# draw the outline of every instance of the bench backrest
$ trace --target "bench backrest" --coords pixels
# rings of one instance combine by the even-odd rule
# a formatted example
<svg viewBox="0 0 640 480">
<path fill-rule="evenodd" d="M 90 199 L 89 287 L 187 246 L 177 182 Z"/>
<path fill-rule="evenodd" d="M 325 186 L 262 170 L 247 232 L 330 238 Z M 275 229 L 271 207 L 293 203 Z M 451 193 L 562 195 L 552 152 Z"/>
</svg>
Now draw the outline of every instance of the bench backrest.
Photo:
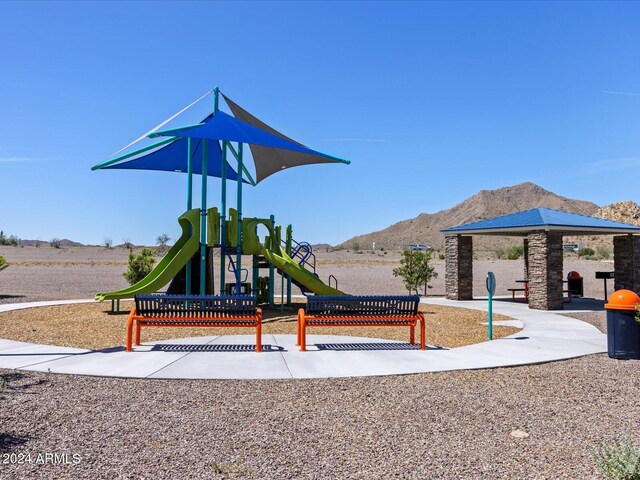
<svg viewBox="0 0 640 480">
<path fill-rule="evenodd" d="M 158 317 L 183 317 L 206 316 L 249 316 L 257 314 L 256 296 L 213 296 L 154 294 L 149 295 L 135 295 L 136 310 L 138 315 Z"/>
<path fill-rule="evenodd" d="M 420 296 L 311 296 L 307 298 L 306 314 L 320 316 L 369 316 L 373 317 L 394 315 L 399 316 L 415 316 L 418 312 L 418 308 L 420 300 Z"/>
</svg>

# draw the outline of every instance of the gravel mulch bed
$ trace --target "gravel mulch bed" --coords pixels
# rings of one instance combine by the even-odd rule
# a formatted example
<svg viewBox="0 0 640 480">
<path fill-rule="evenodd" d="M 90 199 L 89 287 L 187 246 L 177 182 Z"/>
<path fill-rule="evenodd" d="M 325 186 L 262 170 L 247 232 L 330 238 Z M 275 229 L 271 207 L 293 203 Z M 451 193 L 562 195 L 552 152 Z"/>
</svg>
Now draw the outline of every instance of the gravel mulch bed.
<svg viewBox="0 0 640 480">
<path fill-rule="evenodd" d="M 126 337 L 126 324 L 129 310 L 134 302 L 121 302 L 121 309 L 128 311 L 117 314 L 110 313 L 110 302 L 66 305 L 25 309 L 0 314 L 0 338 L 29 342 L 81 348 L 102 349 L 124 344 Z M 486 321 L 486 313 L 468 309 L 425 305 L 420 308 L 425 311 L 427 340 L 429 344 L 452 348 L 480 342 L 486 340 L 487 327 L 481 323 Z M 149 341 L 212 335 L 255 334 L 255 330 L 247 328 L 150 328 L 142 329 L 142 341 Z M 339 328 L 309 328 L 309 333 L 370 337 L 404 341 L 408 341 L 410 330 L 406 327 L 343 327 Z M 297 310 L 303 304 L 298 304 L 294 308 L 288 307 L 282 314 L 279 307 L 263 309 L 263 334 L 296 334 Z M 517 332 L 518 328 L 503 326 L 494 326 L 494 336 L 500 338 Z M 494 315 L 495 320 L 509 320 L 508 316 Z"/>
<path fill-rule="evenodd" d="M 368 378 L 267 381 L 180 381 L 97 378 L 0 370 L 6 384 L 0 403 L 0 452 L 35 456 L 44 452 L 77 455 L 78 464 L 58 465 L 0 464 L 1 478 L 85 478 L 104 479 L 137 478 L 171 479 L 180 478 L 326 478 L 577 479 L 598 478 L 588 448 L 598 441 L 627 433 L 637 443 L 640 439 L 639 419 L 640 361 L 614 361 L 603 354 L 573 360 L 516 368 Z"/>
</svg>

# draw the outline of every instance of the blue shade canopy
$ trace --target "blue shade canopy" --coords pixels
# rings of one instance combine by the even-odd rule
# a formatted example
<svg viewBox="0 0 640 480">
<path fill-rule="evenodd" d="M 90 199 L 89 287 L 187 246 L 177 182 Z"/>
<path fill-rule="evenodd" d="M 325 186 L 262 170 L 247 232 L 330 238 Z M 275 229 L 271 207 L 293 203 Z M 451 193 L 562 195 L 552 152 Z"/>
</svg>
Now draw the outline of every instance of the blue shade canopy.
<svg viewBox="0 0 640 480">
<path fill-rule="evenodd" d="M 623 233 L 640 234 L 640 226 L 633 225 L 541 207 L 532 209 L 441 230 L 444 234 L 525 235 L 530 232 L 543 230 L 565 232 L 573 234 L 610 234 Z"/>
<path fill-rule="evenodd" d="M 223 140 L 249 144 L 254 158 L 256 174 L 256 184 L 275 173 L 284 169 L 296 166 L 320 163 L 349 163 L 349 161 L 327 154 L 313 150 L 286 137 L 233 104 L 240 111 L 247 113 L 247 119 L 255 119 L 260 127 L 252 125 L 220 111 L 216 112 L 212 118 L 205 123 L 198 125 L 152 133 L 149 137 L 165 136 L 186 137 L 216 140 Z"/>
<path fill-rule="evenodd" d="M 100 168 L 109 169 L 126 169 L 168 171 L 186 173 L 188 168 L 188 142 L 186 138 L 179 138 L 174 141 L 133 159 Z M 220 146 L 218 142 L 209 142 L 207 150 L 207 176 L 220 178 L 222 162 Z M 192 139 L 192 146 L 193 154 L 192 173 L 202 175 L 202 139 Z M 227 164 L 227 179 L 237 181 L 237 173 Z"/>
</svg>

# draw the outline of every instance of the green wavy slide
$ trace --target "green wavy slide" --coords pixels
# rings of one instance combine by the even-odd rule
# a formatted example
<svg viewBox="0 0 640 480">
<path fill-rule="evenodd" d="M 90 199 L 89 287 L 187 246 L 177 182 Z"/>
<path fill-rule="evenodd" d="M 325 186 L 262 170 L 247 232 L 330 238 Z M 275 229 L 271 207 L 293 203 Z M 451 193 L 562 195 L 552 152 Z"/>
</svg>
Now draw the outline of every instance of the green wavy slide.
<svg viewBox="0 0 640 480">
<path fill-rule="evenodd" d="M 262 255 L 273 265 L 278 269 L 290 276 L 296 282 L 315 294 L 320 295 L 335 296 L 346 295 L 345 293 L 329 286 L 324 283 L 312 272 L 306 269 L 300 265 L 286 253 L 285 249 L 280 245 L 279 230 L 276 232 L 271 228 L 270 221 L 265 219 L 255 219 L 245 218 L 243 221 L 243 254 L 258 254 Z M 270 235 L 265 244 L 275 246 L 271 249 L 265 247 L 260 241 L 257 234 L 257 227 L 259 224 L 264 225 L 268 230 Z M 236 213 L 232 208 L 230 211 L 230 223 L 232 226 L 236 218 Z M 231 245 L 237 245 L 236 235 L 231 235 L 230 241 Z"/>
<path fill-rule="evenodd" d="M 183 232 L 178 240 L 150 273 L 143 279 L 130 287 L 116 291 L 96 294 L 95 299 L 99 301 L 132 298 L 137 294 L 143 294 L 154 293 L 169 283 L 194 255 L 198 251 L 200 238 L 200 209 L 193 209 L 186 212 L 177 219 Z"/>
</svg>

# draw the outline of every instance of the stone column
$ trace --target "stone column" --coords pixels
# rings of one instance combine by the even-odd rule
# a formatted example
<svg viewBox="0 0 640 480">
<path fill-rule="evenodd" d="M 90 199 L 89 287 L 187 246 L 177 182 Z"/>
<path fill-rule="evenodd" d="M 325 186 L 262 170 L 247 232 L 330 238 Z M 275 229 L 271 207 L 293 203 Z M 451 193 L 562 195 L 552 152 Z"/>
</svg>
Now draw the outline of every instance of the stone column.
<svg viewBox="0 0 640 480">
<path fill-rule="evenodd" d="M 527 237 L 528 242 L 529 308 L 541 310 L 552 310 L 563 309 L 563 263 L 562 234 L 557 232 L 547 232 L 541 231 L 529 233 Z"/>
<path fill-rule="evenodd" d="M 614 290 L 627 289 L 636 292 L 640 292 L 640 236 L 630 235 L 614 236 L 614 268 L 615 272 L 614 285 Z"/>
<path fill-rule="evenodd" d="M 523 279 L 528 281 L 529 275 L 529 261 L 528 257 L 529 249 L 528 239 L 525 237 L 523 240 L 523 244 L 524 270 L 524 275 Z"/>
<path fill-rule="evenodd" d="M 445 284 L 446 298 L 454 300 L 473 300 L 473 275 L 472 264 L 473 260 L 472 247 L 472 236 L 445 236 Z"/>
</svg>

